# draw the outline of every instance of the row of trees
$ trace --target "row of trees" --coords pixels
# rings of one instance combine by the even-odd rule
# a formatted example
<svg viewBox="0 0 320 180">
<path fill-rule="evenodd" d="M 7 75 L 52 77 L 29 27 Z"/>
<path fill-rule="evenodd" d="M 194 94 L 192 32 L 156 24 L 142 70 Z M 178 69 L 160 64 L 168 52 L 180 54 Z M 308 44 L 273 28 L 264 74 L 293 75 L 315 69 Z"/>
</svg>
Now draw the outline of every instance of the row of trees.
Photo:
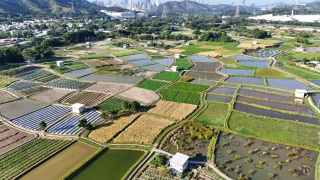
<svg viewBox="0 0 320 180">
<path fill-rule="evenodd" d="M 202 41 L 206 41 L 223 42 L 232 42 L 234 41 L 231 37 L 227 35 L 227 33 L 223 31 L 218 31 L 220 32 L 208 32 L 201 34 L 199 40 Z"/>
</svg>

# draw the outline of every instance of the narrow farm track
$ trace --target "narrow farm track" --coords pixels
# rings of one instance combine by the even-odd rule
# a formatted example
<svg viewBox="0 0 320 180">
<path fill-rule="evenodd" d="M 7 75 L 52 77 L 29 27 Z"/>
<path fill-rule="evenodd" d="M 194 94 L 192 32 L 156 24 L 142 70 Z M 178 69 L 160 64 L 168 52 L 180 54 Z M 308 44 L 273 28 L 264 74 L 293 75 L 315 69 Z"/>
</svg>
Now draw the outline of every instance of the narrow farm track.
<svg viewBox="0 0 320 180">
<path fill-rule="evenodd" d="M 208 105 L 206 98 L 207 91 L 216 86 L 220 83 L 219 82 L 209 87 L 206 91 L 201 93 L 200 103 L 198 107 L 195 111 L 195 112 L 190 115 L 185 119 L 181 121 L 175 123 L 175 124 L 168 127 L 161 132 L 158 136 L 154 143 L 154 148 L 157 149 L 161 149 L 168 138 L 186 123 L 190 121 L 194 121 L 201 113 L 205 111 Z M 157 155 L 152 152 L 150 152 L 141 163 L 130 172 L 126 178 L 126 179 L 131 180 L 136 179 L 141 173 L 145 168 L 147 168 L 149 162 Z M 220 177 L 228 177 L 216 168 L 211 168 L 216 166 L 212 165 L 211 165 L 207 167 L 209 167 L 215 171 Z M 174 86 L 175 83 L 170 84 Z"/>
</svg>

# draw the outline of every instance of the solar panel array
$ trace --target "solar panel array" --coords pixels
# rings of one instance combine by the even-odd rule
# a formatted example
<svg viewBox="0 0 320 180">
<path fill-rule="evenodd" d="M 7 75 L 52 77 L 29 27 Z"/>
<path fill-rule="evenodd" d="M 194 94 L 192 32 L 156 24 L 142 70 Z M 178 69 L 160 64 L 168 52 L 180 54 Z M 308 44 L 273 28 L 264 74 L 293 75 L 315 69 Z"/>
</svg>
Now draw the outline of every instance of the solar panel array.
<svg viewBox="0 0 320 180">
<path fill-rule="evenodd" d="M 49 126 L 51 125 L 59 119 L 66 115 L 66 114 L 71 112 L 71 107 L 62 106 L 58 105 L 51 105 L 46 107 L 18 118 L 12 120 L 12 123 L 24 128 L 34 130 L 39 130 L 39 123 L 44 122 Z"/>
<path fill-rule="evenodd" d="M 48 129 L 48 133 L 62 135 L 76 135 L 80 133 L 81 132 L 81 128 L 78 126 L 80 120 L 85 119 L 91 124 L 96 124 L 102 122 L 103 120 L 100 113 L 96 111 L 92 110 L 92 111 L 85 112 L 84 114 L 80 115 L 71 114 L 66 117 L 62 120 Z"/>
</svg>

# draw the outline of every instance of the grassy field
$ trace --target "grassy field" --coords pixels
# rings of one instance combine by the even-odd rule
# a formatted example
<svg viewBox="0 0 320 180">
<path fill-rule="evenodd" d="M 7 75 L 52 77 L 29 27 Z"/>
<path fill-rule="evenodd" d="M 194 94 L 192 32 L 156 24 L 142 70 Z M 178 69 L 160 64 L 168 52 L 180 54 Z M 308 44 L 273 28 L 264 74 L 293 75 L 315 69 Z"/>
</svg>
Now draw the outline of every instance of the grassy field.
<svg viewBox="0 0 320 180">
<path fill-rule="evenodd" d="M 90 162 L 85 165 L 81 168 L 80 168 L 78 172 L 67 179 L 84 180 L 90 180 L 88 179 L 97 180 L 109 179 L 112 180 L 118 180 L 122 179 L 130 168 L 143 156 L 144 152 L 140 151 L 128 150 L 122 150 L 110 149 L 105 151 L 100 154 Z"/>
<path fill-rule="evenodd" d="M 193 44 L 188 46 L 184 46 L 182 50 L 183 50 L 182 54 L 189 55 L 200 53 L 202 52 L 213 51 L 224 56 L 231 56 L 239 54 L 242 52 L 242 49 L 238 48 L 238 43 L 234 42 L 197 42 Z"/>
<path fill-rule="evenodd" d="M 67 146 L 72 142 L 70 141 L 49 140 L 43 139 L 35 139 L 30 142 L 23 145 L 19 147 L 0 156 L 0 169 L 1 179 L 13 179 L 15 177 L 28 170 L 33 166 L 49 157 L 49 156 L 54 154 Z"/>
<path fill-rule="evenodd" d="M 194 92 L 202 92 L 208 89 L 209 87 L 210 86 L 203 85 L 199 85 L 183 82 L 180 82 L 176 83 L 174 85 L 170 86 L 171 89 L 180 90 Z"/>
<path fill-rule="evenodd" d="M 85 163 L 86 159 L 87 159 L 92 156 L 96 153 L 97 149 L 92 146 L 79 142 L 78 142 L 72 145 L 71 146 L 42 164 L 38 167 L 34 169 L 22 177 L 21 180 L 41 180 L 45 177 L 46 180 L 54 180 L 61 179 L 74 169 L 76 166 L 82 163 Z"/>
<path fill-rule="evenodd" d="M 138 87 L 139 87 L 150 90 L 155 91 L 159 90 L 162 87 L 168 85 L 168 83 L 160 81 L 152 80 L 145 80 L 139 84 Z"/>
<path fill-rule="evenodd" d="M 179 82 L 165 89 L 161 89 L 160 92 L 161 95 L 164 100 L 172 101 L 176 102 L 192 104 L 198 105 L 200 102 L 200 92 L 202 92 L 209 88 L 209 86 L 201 85 L 197 85 L 183 82 Z"/>
<path fill-rule="evenodd" d="M 180 78 L 178 73 L 176 72 L 162 72 L 157 74 L 152 78 L 154 79 L 167 81 L 171 81 L 170 82 L 179 80 L 179 78 Z"/>
<path fill-rule="evenodd" d="M 179 90 L 168 88 L 169 89 L 164 89 L 160 90 L 160 93 L 163 99 L 168 101 L 172 101 L 181 103 L 185 103 L 197 105 L 200 103 L 200 93 L 187 91 Z"/>
<path fill-rule="evenodd" d="M 111 112 L 119 112 L 125 110 L 126 110 L 125 105 L 126 101 L 122 100 L 118 98 L 112 97 L 114 98 L 111 98 L 105 101 L 98 106 L 98 109 L 104 112 L 110 113 Z"/>
<path fill-rule="evenodd" d="M 311 80 L 314 79 L 320 79 L 320 74 L 315 72 L 310 71 L 310 70 L 295 66 L 296 65 L 292 64 L 293 60 L 301 60 L 305 58 L 308 59 L 312 59 L 317 58 L 315 59 L 320 59 L 320 53 L 310 53 L 294 52 L 292 51 L 288 53 L 289 54 L 279 56 L 277 59 L 282 63 L 282 68 L 288 72 L 303 78 Z"/>
<path fill-rule="evenodd" d="M 229 110 L 229 106 L 228 104 L 220 103 L 209 103 L 207 108 L 196 120 L 207 126 L 214 127 L 218 126 L 219 127 L 224 127 L 225 121 Z"/>
<path fill-rule="evenodd" d="M 279 78 L 287 78 L 288 76 L 288 75 L 284 73 L 274 69 L 270 68 L 267 68 L 263 69 L 256 69 L 255 74 L 256 77 L 264 77 Z"/>
<path fill-rule="evenodd" d="M 187 57 L 183 58 L 180 58 L 176 60 L 176 64 L 175 64 L 178 68 L 180 70 L 186 70 L 191 69 L 193 65 Z"/>
<path fill-rule="evenodd" d="M 50 67 L 50 68 L 58 72 L 63 74 L 64 73 L 71 72 L 71 71 L 83 69 L 87 68 L 89 67 L 85 64 L 81 62 L 71 61 L 64 61 L 64 63 L 63 67 L 60 67 L 56 66 L 56 62 L 55 61 L 53 62 L 49 62 L 44 64 L 51 66 Z"/>
<path fill-rule="evenodd" d="M 258 117 L 238 112 L 233 112 L 229 120 L 229 126 L 231 130 L 242 135 L 247 136 L 253 137 L 264 140 L 276 143 L 286 144 L 296 146 L 300 146 L 309 149 L 318 151 L 320 149 L 319 140 L 320 140 L 319 135 L 320 127 L 309 125 L 303 125 L 299 123 L 291 122 L 283 120 L 277 120 L 275 119 Z"/>
</svg>

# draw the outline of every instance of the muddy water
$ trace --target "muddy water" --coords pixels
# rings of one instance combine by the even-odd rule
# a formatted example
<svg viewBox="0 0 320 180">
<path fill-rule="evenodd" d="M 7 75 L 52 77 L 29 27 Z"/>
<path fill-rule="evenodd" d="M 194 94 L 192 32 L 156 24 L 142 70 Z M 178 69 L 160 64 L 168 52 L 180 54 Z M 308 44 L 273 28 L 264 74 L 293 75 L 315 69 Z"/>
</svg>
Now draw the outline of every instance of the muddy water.
<svg viewBox="0 0 320 180">
<path fill-rule="evenodd" d="M 217 166 L 230 177 L 236 179 L 242 176 L 254 180 L 267 180 L 271 179 L 286 180 L 314 180 L 315 166 L 317 157 L 317 153 L 299 148 L 296 148 L 282 145 L 269 143 L 257 140 L 245 138 L 229 134 L 222 134 L 217 144 L 215 157 Z"/>
</svg>

